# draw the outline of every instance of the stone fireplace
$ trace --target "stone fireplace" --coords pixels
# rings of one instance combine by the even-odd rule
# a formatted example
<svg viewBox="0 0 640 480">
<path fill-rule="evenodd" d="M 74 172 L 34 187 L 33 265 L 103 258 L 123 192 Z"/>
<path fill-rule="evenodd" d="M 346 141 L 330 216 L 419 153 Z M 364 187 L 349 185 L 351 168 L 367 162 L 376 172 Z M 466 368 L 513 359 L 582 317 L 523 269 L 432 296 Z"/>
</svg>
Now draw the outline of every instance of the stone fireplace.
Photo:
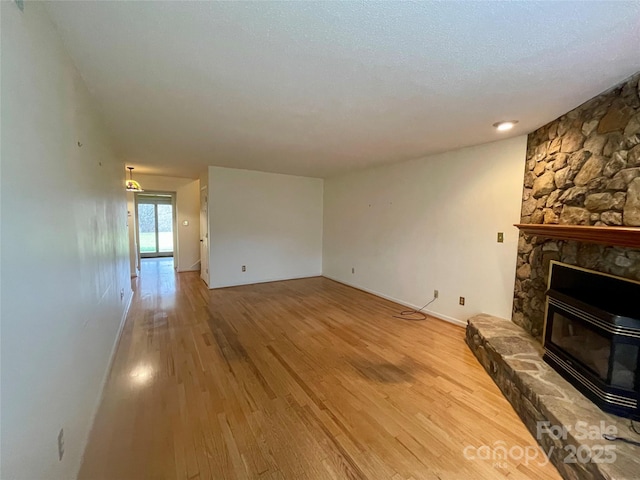
<svg viewBox="0 0 640 480">
<path fill-rule="evenodd" d="M 552 224 L 606 226 L 640 226 L 640 90 L 640 73 L 530 134 L 528 140 L 521 215 L 521 224 Z M 573 241 L 554 240 L 520 234 L 512 320 L 538 339 L 542 338 L 546 297 L 545 293 L 550 261 L 555 260 L 597 271 L 640 281 L 640 250 L 635 249 Z"/>
</svg>

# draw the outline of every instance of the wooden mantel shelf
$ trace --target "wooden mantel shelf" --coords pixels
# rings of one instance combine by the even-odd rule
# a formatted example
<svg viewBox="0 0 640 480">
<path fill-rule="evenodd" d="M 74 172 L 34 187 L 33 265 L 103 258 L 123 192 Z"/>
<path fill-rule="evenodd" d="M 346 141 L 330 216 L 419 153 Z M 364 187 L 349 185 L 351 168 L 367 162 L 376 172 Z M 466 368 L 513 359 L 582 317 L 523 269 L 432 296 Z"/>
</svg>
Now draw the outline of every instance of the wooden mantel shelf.
<svg viewBox="0 0 640 480">
<path fill-rule="evenodd" d="M 628 227 L 604 227 L 569 225 L 543 224 L 514 224 L 524 234 L 529 235 L 562 240 L 570 240 L 582 242 L 634 248 L 640 248 L 640 228 Z"/>
</svg>

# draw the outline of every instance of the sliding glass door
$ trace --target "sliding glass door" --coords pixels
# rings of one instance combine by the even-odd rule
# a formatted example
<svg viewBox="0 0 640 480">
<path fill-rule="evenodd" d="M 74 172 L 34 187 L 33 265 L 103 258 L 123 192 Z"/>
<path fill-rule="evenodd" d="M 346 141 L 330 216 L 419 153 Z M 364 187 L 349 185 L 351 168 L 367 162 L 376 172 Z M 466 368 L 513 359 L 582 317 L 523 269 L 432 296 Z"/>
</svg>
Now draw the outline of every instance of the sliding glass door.
<svg viewBox="0 0 640 480">
<path fill-rule="evenodd" d="M 173 230 L 174 220 L 172 195 L 155 195 L 137 194 L 137 209 L 139 248 L 141 257 L 150 257 L 173 256 L 174 246 L 174 237 Z"/>
</svg>

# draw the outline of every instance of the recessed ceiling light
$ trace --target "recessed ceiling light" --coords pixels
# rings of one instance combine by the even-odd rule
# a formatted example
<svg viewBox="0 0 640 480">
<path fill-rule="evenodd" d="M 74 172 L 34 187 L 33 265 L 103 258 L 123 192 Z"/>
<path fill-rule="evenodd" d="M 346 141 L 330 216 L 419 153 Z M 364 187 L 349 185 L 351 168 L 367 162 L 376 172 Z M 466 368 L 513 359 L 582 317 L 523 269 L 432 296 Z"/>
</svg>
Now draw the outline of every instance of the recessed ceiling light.
<svg viewBox="0 0 640 480">
<path fill-rule="evenodd" d="M 499 131 L 506 131 L 512 129 L 518 122 L 517 120 L 513 120 L 511 121 L 507 121 L 497 122 L 492 125 Z"/>
</svg>

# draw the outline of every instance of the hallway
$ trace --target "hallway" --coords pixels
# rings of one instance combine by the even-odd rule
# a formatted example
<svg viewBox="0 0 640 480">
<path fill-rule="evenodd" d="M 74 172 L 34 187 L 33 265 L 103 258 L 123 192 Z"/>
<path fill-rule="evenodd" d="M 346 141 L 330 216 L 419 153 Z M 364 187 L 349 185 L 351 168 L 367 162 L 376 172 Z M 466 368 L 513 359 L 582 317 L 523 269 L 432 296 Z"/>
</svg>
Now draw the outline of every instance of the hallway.
<svg viewBox="0 0 640 480">
<path fill-rule="evenodd" d="M 508 446 L 532 446 L 536 443 L 463 342 L 464 329 L 432 318 L 423 323 L 393 319 L 400 306 L 321 277 L 213 290 L 208 290 L 196 273 L 174 274 L 171 259 L 143 261 L 141 274 L 135 283 L 135 295 L 79 476 L 83 479 L 252 479 L 256 478 L 303 479 L 358 479 L 559 478 L 552 465 L 539 466 L 542 456 L 527 465 L 507 460 L 495 467 L 492 461 L 468 460 L 462 455 L 465 446 L 491 445 L 502 439 Z"/>
</svg>

